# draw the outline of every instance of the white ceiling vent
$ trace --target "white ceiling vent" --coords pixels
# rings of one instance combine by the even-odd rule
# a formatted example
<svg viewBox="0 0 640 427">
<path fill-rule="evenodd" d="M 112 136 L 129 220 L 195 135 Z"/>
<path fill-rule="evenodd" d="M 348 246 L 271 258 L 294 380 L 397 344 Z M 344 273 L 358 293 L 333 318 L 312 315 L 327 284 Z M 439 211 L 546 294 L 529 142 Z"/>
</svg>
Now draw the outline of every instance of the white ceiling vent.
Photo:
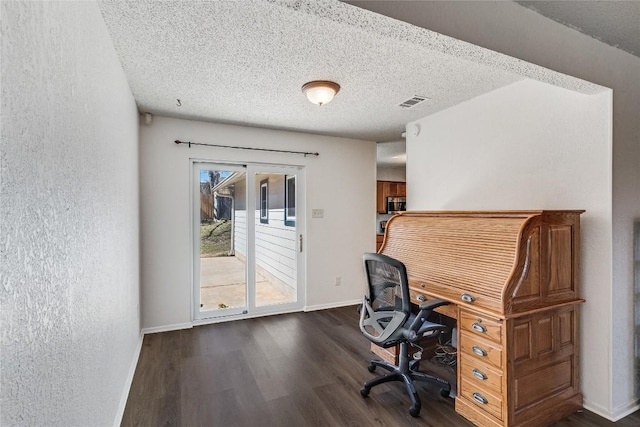
<svg viewBox="0 0 640 427">
<path fill-rule="evenodd" d="M 430 98 L 422 96 L 416 95 L 414 95 L 414 96 L 403 102 L 399 104 L 400 107 L 405 108 L 411 108 L 429 99 Z"/>
</svg>

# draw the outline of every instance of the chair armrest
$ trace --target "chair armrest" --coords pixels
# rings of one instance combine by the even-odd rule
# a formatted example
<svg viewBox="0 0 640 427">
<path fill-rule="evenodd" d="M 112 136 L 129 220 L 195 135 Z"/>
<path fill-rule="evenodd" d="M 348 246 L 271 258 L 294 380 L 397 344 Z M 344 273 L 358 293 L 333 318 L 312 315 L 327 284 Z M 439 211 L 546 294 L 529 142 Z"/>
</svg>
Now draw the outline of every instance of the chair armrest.
<svg viewBox="0 0 640 427">
<path fill-rule="evenodd" d="M 430 300 L 423 303 L 418 306 L 421 311 L 426 310 L 431 311 L 435 308 L 440 307 L 438 306 L 448 305 L 449 303 L 448 301 L 440 299 L 433 299 L 435 300 Z"/>
<path fill-rule="evenodd" d="M 434 299 L 424 303 L 419 306 L 420 311 L 408 329 L 409 332 L 409 336 L 414 336 L 417 332 L 422 326 L 425 321 L 427 321 L 427 318 L 432 311 L 439 306 L 448 305 L 449 303 L 448 301 L 440 299 Z"/>
</svg>

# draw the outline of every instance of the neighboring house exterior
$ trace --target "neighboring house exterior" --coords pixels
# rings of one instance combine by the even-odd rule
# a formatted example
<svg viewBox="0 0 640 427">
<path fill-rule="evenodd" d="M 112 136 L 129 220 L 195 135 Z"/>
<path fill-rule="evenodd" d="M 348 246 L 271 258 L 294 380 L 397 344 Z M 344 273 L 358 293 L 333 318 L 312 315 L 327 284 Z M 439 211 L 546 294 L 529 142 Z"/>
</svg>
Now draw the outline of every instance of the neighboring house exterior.
<svg viewBox="0 0 640 427">
<path fill-rule="evenodd" d="M 271 174 L 255 174 L 256 209 L 253 215 L 256 227 L 256 259 L 257 271 L 271 282 L 279 283 L 295 290 L 296 285 L 296 266 L 295 187 L 295 175 Z M 247 219 L 251 216 L 247 214 L 247 193 L 245 173 L 233 173 L 214 188 L 215 200 L 220 197 L 231 198 L 232 242 L 233 246 L 231 252 L 235 257 L 245 260 L 247 252 Z"/>
</svg>

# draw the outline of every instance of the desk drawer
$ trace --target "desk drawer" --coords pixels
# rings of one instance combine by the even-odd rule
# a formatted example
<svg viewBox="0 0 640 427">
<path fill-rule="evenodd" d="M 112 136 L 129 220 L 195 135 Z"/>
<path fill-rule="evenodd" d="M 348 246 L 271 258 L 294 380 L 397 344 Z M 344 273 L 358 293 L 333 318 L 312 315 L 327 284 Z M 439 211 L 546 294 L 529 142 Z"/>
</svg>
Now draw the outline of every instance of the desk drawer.
<svg viewBox="0 0 640 427">
<path fill-rule="evenodd" d="M 480 390 L 487 390 L 498 396 L 502 396 L 502 374 L 498 372 L 487 364 L 483 363 L 479 360 L 470 357 L 465 355 L 461 355 L 460 360 L 460 373 L 461 379 L 466 381 L 475 387 Z"/>
<path fill-rule="evenodd" d="M 502 324 L 500 321 L 488 318 L 485 316 L 472 312 L 461 310 L 460 313 L 459 324 L 462 331 L 466 331 L 474 335 L 480 336 L 500 344 L 502 335 Z"/>
<path fill-rule="evenodd" d="M 502 421 L 503 419 L 503 409 L 502 400 L 491 392 L 486 389 L 480 388 L 463 378 L 460 382 L 459 386 L 460 396 L 467 401 L 471 402 L 478 407 Z"/>
<path fill-rule="evenodd" d="M 502 347 L 489 341 L 480 339 L 466 332 L 460 332 L 460 347 L 461 357 L 467 357 L 471 360 L 479 360 L 492 366 L 502 371 Z"/>
</svg>

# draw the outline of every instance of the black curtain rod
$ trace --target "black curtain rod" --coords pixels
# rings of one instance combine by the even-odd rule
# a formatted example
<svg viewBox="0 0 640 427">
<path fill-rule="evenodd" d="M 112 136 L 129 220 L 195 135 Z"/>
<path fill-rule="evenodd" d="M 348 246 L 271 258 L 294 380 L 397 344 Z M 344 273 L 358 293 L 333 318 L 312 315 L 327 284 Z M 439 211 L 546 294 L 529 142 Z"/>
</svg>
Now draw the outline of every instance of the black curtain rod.
<svg viewBox="0 0 640 427">
<path fill-rule="evenodd" d="M 179 145 L 180 144 L 188 144 L 189 148 L 193 145 L 206 146 L 213 147 L 226 148 L 247 150 L 262 151 L 283 153 L 296 154 L 300 154 L 305 156 L 319 156 L 319 152 L 306 152 L 298 151 L 282 150 L 262 148 L 233 146 L 216 144 L 195 143 L 188 141 L 175 140 L 174 142 Z"/>
</svg>

